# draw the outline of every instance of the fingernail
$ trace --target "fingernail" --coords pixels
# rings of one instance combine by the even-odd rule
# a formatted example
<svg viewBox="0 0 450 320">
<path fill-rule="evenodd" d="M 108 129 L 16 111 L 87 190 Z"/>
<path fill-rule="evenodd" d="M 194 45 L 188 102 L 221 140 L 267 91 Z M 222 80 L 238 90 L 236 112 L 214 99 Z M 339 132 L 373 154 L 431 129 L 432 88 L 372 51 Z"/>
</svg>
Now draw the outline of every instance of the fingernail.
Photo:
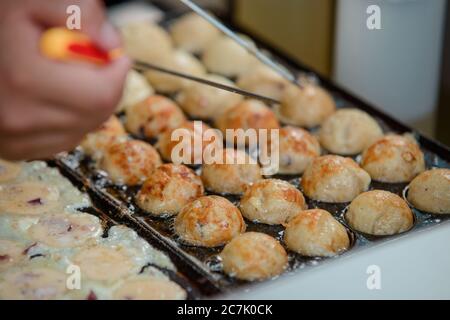
<svg viewBox="0 0 450 320">
<path fill-rule="evenodd" d="M 99 41 L 101 42 L 100 44 L 103 48 L 107 50 L 111 50 L 120 47 L 121 44 L 119 35 L 115 28 L 109 23 L 105 22 L 102 27 L 100 33 L 100 37 Z"/>
</svg>

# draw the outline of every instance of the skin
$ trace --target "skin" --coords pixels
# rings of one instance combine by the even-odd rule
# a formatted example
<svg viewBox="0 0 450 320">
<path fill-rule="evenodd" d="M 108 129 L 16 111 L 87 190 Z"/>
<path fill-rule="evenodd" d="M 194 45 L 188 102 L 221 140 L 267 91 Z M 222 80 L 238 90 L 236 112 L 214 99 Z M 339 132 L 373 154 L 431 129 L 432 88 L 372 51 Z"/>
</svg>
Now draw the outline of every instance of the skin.
<svg viewBox="0 0 450 320">
<path fill-rule="evenodd" d="M 65 26 L 67 17 L 66 8 L 70 5 L 78 5 L 81 9 L 81 31 L 87 34 L 101 48 L 108 51 L 121 46 L 120 39 L 112 26 L 107 23 L 101 2 L 96 0 L 42 0 L 38 1 L 28 0 L 2 0 L 0 4 L 0 42 L 3 48 L 0 52 L 0 157 L 10 160 L 17 160 L 47 158 L 59 152 L 69 150 L 75 147 L 86 133 L 95 130 L 112 114 L 121 96 L 126 74 L 130 66 L 130 61 L 126 58 L 121 58 L 106 66 L 96 66 L 86 63 L 63 63 L 51 60 L 42 56 L 39 51 L 39 39 L 44 30 L 51 27 Z"/>
</svg>

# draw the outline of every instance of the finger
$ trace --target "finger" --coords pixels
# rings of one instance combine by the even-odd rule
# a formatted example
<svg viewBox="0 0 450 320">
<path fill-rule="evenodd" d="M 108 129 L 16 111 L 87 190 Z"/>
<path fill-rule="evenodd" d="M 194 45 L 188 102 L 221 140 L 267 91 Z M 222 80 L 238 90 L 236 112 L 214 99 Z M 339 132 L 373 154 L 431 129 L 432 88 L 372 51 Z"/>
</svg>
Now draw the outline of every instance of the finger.
<svg viewBox="0 0 450 320">
<path fill-rule="evenodd" d="M 71 107 L 74 111 L 92 115 L 98 112 L 105 118 L 105 113 L 108 115 L 112 113 L 121 97 L 126 75 L 130 67 L 130 61 L 124 57 L 117 60 L 106 66 L 96 66 L 84 64 L 55 62 L 41 55 L 37 45 L 41 33 L 31 24 L 20 26 L 20 33 L 24 35 L 21 41 L 23 41 L 22 50 L 15 53 L 11 60 L 11 68 L 10 73 L 19 90 L 27 92 L 31 95 L 43 98 L 63 107 Z"/>
<path fill-rule="evenodd" d="M 43 159 L 50 158 L 60 152 L 73 150 L 78 145 L 82 139 L 84 135 L 73 133 L 67 133 L 57 135 L 45 133 L 19 138 L 14 138 L 0 137 L 0 156 L 7 160 L 12 160 L 16 161 L 21 160 Z"/>
<path fill-rule="evenodd" d="M 87 132 L 96 128 L 96 122 L 91 119 L 84 119 L 77 114 L 60 107 L 41 102 L 29 101 L 20 99 L 8 99 L 8 110 L 5 109 L 0 115 L 0 134 L 7 134 L 14 135 L 18 137 L 33 134 L 38 134 L 43 132 L 54 133 L 58 133 L 62 131 L 72 131 Z"/>
<path fill-rule="evenodd" d="M 56 105 L 60 104 L 78 112 L 83 112 L 91 115 L 97 112 L 101 114 L 106 112 L 108 116 L 114 112 L 119 101 L 122 96 L 126 76 L 130 68 L 130 61 L 126 58 L 120 58 L 104 68 L 92 68 L 89 66 L 78 66 L 71 64 L 61 64 L 46 60 L 33 68 L 29 75 L 35 79 L 39 79 L 39 75 L 45 73 L 49 75 L 49 78 L 39 86 L 39 91 L 34 92 L 43 98 L 48 99 Z"/>
<path fill-rule="evenodd" d="M 73 19 L 79 12 L 80 16 L 80 23 L 81 31 L 89 35 L 94 42 L 102 48 L 108 51 L 120 47 L 121 43 L 119 35 L 115 29 L 106 19 L 104 6 L 102 1 L 96 0 L 41 0 L 39 1 L 31 1 L 32 5 L 30 9 L 30 13 L 37 23 L 46 28 L 60 26 L 66 26 L 68 19 Z"/>
</svg>

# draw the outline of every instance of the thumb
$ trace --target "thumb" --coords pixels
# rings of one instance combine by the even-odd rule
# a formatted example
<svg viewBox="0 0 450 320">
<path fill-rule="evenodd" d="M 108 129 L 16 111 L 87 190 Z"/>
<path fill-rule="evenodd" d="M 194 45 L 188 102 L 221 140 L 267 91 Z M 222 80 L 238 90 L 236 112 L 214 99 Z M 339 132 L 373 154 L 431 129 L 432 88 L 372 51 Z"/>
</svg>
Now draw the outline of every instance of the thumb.
<svg viewBox="0 0 450 320">
<path fill-rule="evenodd" d="M 54 27 L 65 27 L 68 20 L 73 14 L 80 14 L 79 18 L 81 23 L 81 31 L 89 36 L 98 46 L 107 51 L 120 47 L 121 43 L 119 35 L 115 29 L 106 19 L 104 6 L 102 2 L 98 0 L 41 0 L 39 1 L 30 1 L 30 7 L 31 13 L 35 21 L 45 28 Z M 68 7 L 76 6 L 80 9 L 76 12 L 68 11 Z"/>
</svg>

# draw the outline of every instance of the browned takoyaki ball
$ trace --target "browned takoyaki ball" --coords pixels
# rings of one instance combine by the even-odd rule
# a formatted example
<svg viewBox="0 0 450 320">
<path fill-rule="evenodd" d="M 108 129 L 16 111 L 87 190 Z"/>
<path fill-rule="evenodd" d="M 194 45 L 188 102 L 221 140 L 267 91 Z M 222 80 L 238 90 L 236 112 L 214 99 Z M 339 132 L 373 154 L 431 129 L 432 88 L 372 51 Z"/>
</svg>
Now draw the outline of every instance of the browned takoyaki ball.
<svg viewBox="0 0 450 320">
<path fill-rule="evenodd" d="M 288 257 L 286 252 L 282 245 L 275 239 L 270 236 L 263 233 L 252 232 L 248 232 L 237 236 L 226 245 L 220 255 L 222 259 L 223 267 L 224 272 L 230 276 L 243 280 L 251 281 L 260 280 L 271 278 L 279 275 L 286 269 L 288 261 Z"/>
<path fill-rule="evenodd" d="M 335 112 L 336 106 L 334 101 L 330 94 L 320 87 L 312 84 L 306 84 L 301 88 L 291 85 L 284 91 L 279 109 L 280 120 L 284 123 L 308 128 L 312 128 L 321 125 L 326 119 L 328 117 Z"/>
<path fill-rule="evenodd" d="M 378 139 L 383 136 L 383 131 L 377 122 L 370 115 L 363 111 L 356 109 L 341 109 L 326 119 L 320 130 L 320 142 L 324 148 L 333 153 L 343 155 L 354 155 L 363 151 Z"/>
<path fill-rule="evenodd" d="M 223 143 L 222 137 L 219 132 L 212 130 L 206 123 L 199 121 L 185 121 L 183 124 L 176 128 L 167 130 L 160 135 L 156 146 L 161 155 L 164 160 L 180 164 L 199 164 L 204 162 L 203 156 L 205 150 L 209 145 L 211 148 L 222 147 Z"/>
<path fill-rule="evenodd" d="M 136 201 L 139 207 L 150 214 L 158 216 L 163 215 L 174 215 L 178 213 L 182 207 L 204 194 L 204 188 L 201 179 L 197 176 L 193 170 L 183 165 L 165 164 L 155 169 L 146 181 L 139 192 L 136 197 Z"/>
<path fill-rule="evenodd" d="M 320 156 L 321 152 L 320 144 L 314 136 L 304 129 L 303 129 L 290 126 L 280 129 L 279 136 L 279 174 L 299 174 L 303 173 L 308 165 L 316 158 Z"/>
<path fill-rule="evenodd" d="M 359 194 L 367 190 L 371 181 L 369 174 L 359 167 L 357 163 L 350 158 L 346 158 L 332 155 L 326 155 L 315 159 L 307 168 L 303 175 L 301 183 L 304 192 L 309 198 L 320 201 L 334 203 L 339 203 L 350 202 Z"/>
<path fill-rule="evenodd" d="M 242 194 L 245 190 L 247 186 L 257 181 L 262 179 L 261 169 L 257 162 L 248 155 L 244 150 L 225 149 L 223 152 L 223 158 L 212 164 L 204 164 L 202 168 L 202 179 L 206 189 L 210 191 L 222 194 Z"/>
<path fill-rule="evenodd" d="M 347 221 L 352 228 L 358 231 L 373 235 L 391 235 L 403 232 L 412 228 L 414 222 L 414 218 L 411 210 L 405 201 L 397 195 L 387 191 L 379 190 L 373 190 L 362 194 L 355 198 L 350 205 L 345 216 Z"/>
<path fill-rule="evenodd" d="M 101 127 L 94 132 L 87 134 L 83 141 L 81 142 L 81 146 L 84 152 L 96 160 L 99 160 L 104 154 L 107 148 L 118 138 L 125 138 L 126 132 L 122 124 L 119 119 L 115 116 L 111 116 Z"/>
<path fill-rule="evenodd" d="M 109 178 L 115 183 L 119 184 L 134 185 L 138 185 L 147 179 L 155 168 L 161 164 L 161 160 L 158 153 L 150 144 L 137 140 L 128 140 L 126 141 L 118 142 L 111 145 L 107 150 L 100 164 L 101 169 L 105 170 L 108 174 Z"/>
<path fill-rule="evenodd" d="M 425 171 L 414 179 L 409 186 L 408 199 L 414 207 L 424 211 L 439 214 L 450 214 L 450 169 L 432 169 L 434 170 Z"/>
<path fill-rule="evenodd" d="M 307 208 L 305 200 L 301 192 L 295 187 L 286 181 L 274 179 L 268 179 L 266 180 L 261 180 L 248 187 L 240 202 L 240 208 L 243 216 L 252 221 L 273 225 L 286 223 L 290 219 L 301 211 Z"/>
<path fill-rule="evenodd" d="M 415 140 L 411 136 L 391 135 L 387 135 L 374 143 L 364 152 L 361 163 L 362 168 L 369 173 L 373 180 L 388 183 L 396 183 L 409 182 L 419 174 L 425 170 L 425 162 L 423 154 Z"/>
<path fill-rule="evenodd" d="M 350 240 L 347 231 L 344 226 L 337 221 L 329 212 L 321 209 L 310 210 L 302 211 L 289 222 L 286 228 L 284 236 L 284 240 L 289 249 L 305 256 L 324 257 L 334 256 L 348 250 L 350 244 Z"/>
<path fill-rule="evenodd" d="M 216 120 L 216 127 L 226 136 L 227 129 L 237 130 L 241 129 L 245 130 L 250 129 L 255 129 L 256 138 L 257 138 L 261 129 L 266 129 L 268 135 L 272 129 L 279 129 L 280 126 L 275 114 L 269 107 L 262 102 L 257 100 L 250 99 L 242 102 L 232 108 L 226 112 Z M 249 142 L 245 137 L 242 139 L 237 139 L 235 140 L 238 145 L 242 145 Z"/>
<path fill-rule="evenodd" d="M 129 132 L 135 135 L 143 135 L 148 138 L 154 138 L 166 130 L 176 128 L 185 122 L 186 118 L 180 108 L 170 99 L 159 95 L 153 95 L 134 105 L 126 110 L 126 119 L 125 126 Z"/>
<path fill-rule="evenodd" d="M 174 227 L 176 233 L 182 241 L 191 245 L 205 247 L 215 247 L 223 245 L 227 243 L 237 236 L 245 231 L 246 227 L 245 223 L 239 209 L 226 199 L 218 196 L 206 196 L 197 199 L 185 206 L 176 217 Z"/>
</svg>

